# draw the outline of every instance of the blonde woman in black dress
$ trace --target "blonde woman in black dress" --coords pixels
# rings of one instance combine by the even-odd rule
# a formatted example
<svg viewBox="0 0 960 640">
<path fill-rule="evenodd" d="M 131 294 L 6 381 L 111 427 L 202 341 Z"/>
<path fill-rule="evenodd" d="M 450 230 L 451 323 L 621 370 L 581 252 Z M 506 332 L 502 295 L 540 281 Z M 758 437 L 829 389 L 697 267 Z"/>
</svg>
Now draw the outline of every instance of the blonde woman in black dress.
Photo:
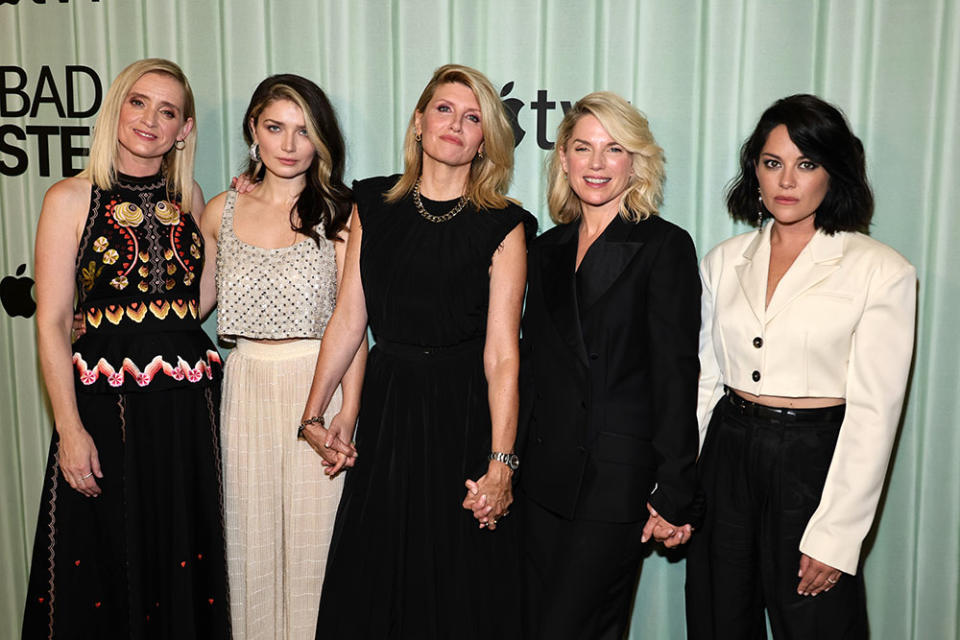
<svg viewBox="0 0 960 640">
<path fill-rule="evenodd" d="M 23 626 L 23 637 L 230 638 L 222 525 L 219 439 L 220 357 L 200 326 L 199 299 L 204 247 L 197 221 L 204 199 L 192 176 L 196 136 L 193 94 L 180 68 L 168 60 L 148 59 L 132 63 L 117 76 L 107 93 L 95 130 L 88 167 L 78 176 L 58 182 L 46 193 L 38 227 L 36 248 L 37 318 L 40 361 L 56 424 L 46 469 Z M 70 329 L 77 297 L 87 332 L 71 346 Z"/>
<path fill-rule="evenodd" d="M 536 227 L 532 216 L 504 196 L 512 171 L 513 135 L 496 91 L 482 74 L 468 67 L 447 65 L 438 69 L 419 99 L 406 134 L 404 175 L 357 182 L 343 286 L 325 335 L 304 419 L 321 416 L 369 324 L 376 340 L 366 370 L 355 450 L 351 431 L 332 428 L 324 442 L 356 463 L 348 474 L 337 517 L 319 613 L 317 638 L 519 638 L 520 611 L 516 516 L 505 517 L 511 505 L 518 404 L 518 336 L 525 280 L 526 240 Z"/>
</svg>

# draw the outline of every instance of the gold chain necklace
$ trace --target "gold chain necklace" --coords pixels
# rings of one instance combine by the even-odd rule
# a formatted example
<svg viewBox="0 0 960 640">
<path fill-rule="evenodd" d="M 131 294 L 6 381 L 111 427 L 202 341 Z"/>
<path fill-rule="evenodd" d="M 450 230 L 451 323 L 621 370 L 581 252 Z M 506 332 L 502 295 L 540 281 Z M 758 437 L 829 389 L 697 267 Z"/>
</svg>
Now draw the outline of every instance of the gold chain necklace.
<svg viewBox="0 0 960 640">
<path fill-rule="evenodd" d="M 429 213 L 423 206 L 420 195 L 420 178 L 418 178 L 413 189 L 413 201 L 416 208 L 420 215 L 429 222 L 436 223 L 441 223 L 449 220 L 456 216 L 467 204 L 467 198 L 462 195 L 456 206 L 446 213 L 442 215 L 434 215 Z"/>
</svg>

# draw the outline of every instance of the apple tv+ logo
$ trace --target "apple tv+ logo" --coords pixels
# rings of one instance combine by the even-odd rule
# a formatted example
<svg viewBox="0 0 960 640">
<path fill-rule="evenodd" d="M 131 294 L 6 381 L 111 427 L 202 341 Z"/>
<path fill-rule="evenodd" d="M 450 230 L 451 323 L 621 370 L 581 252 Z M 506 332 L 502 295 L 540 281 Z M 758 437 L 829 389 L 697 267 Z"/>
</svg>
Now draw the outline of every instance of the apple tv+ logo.
<svg viewBox="0 0 960 640">
<path fill-rule="evenodd" d="M 0 280 L 0 301 L 5 312 L 12 317 L 21 316 L 27 318 L 31 317 L 36 311 L 36 304 L 31 295 L 31 290 L 34 285 L 34 279 L 22 275 L 26 268 L 26 264 L 22 264 L 17 268 L 15 276 L 7 276 Z"/>
<path fill-rule="evenodd" d="M 547 120 L 548 112 L 557 109 L 557 102 L 548 98 L 548 90 L 540 88 L 537 92 L 537 98 L 529 103 L 529 108 L 537 113 L 536 129 L 537 145 L 544 150 L 552 150 L 555 143 L 547 138 Z M 524 138 L 526 132 L 519 123 L 519 112 L 525 105 L 524 101 L 517 98 L 506 98 L 512 91 L 515 83 L 511 80 L 502 87 L 499 97 L 504 98 L 502 102 L 507 111 L 513 129 L 515 148 L 519 145 Z M 564 115 L 572 108 L 572 102 L 567 100 L 560 100 L 560 107 Z"/>
</svg>

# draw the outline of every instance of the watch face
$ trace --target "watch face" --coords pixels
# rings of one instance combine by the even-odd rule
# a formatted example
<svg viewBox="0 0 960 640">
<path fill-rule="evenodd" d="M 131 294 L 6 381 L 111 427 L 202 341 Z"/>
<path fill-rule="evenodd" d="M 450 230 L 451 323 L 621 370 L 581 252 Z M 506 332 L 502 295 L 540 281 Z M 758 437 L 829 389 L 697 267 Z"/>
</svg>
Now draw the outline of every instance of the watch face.
<svg viewBox="0 0 960 640">
<path fill-rule="evenodd" d="M 507 461 L 508 466 L 513 470 L 517 469 L 519 465 L 519 457 L 515 454 L 509 454 Z"/>
</svg>

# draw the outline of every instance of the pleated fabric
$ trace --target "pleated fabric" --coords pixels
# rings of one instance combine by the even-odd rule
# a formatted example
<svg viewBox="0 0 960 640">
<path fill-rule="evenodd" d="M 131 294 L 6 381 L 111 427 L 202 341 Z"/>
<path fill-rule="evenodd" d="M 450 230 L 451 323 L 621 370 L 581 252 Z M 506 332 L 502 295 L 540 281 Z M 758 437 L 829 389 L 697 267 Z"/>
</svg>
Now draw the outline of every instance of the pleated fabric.
<svg viewBox="0 0 960 640">
<path fill-rule="evenodd" d="M 295 438 L 313 376 L 321 340 L 308 339 L 284 343 L 263 343 L 240 339 L 227 360 L 221 420 L 224 466 L 226 539 L 234 638 L 263 640 L 313 638 L 328 548 L 343 483 L 343 473 L 333 480 L 324 474 L 321 459 L 306 442 Z M 327 425 L 341 408 L 341 393 L 338 388 L 325 414 Z"/>
</svg>

